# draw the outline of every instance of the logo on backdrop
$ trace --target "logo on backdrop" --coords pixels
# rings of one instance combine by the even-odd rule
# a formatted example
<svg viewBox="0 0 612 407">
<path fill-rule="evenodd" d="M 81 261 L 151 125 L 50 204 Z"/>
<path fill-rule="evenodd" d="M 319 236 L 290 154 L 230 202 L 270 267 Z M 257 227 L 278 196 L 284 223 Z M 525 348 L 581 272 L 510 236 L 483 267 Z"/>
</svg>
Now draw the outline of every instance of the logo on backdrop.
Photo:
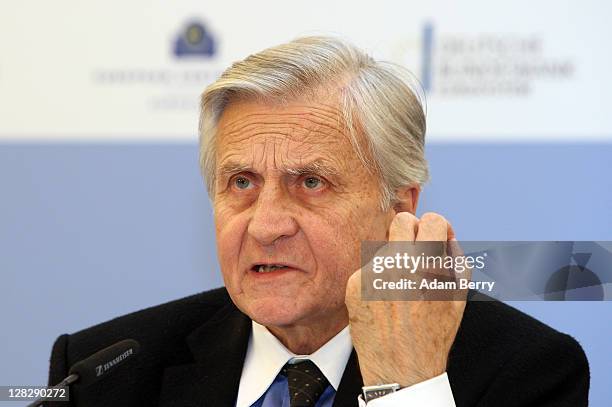
<svg viewBox="0 0 612 407">
<path fill-rule="evenodd" d="M 435 94 L 445 96 L 485 96 L 490 97 L 529 96 L 540 83 L 552 84 L 570 80 L 576 69 L 574 60 L 564 56 L 551 55 L 547 51 L 545 38 L 539 34 L 507 33 L 440 33 L 440 28 L 431 22 L 426 22 L 422 27 L 419 38 L 406 38 L 396 44 L 393 51 L 394 59 L 410 68 L 412 72 L 417 73 L 425 91 L 429 94 Z"/>
<path fill-rule="evenodd" d="M 203 57 L 207 58 L 213 56 L 216 51 L 216 44 L 215 39 L 213 36 L 203 23 L 199 21 L 192 21 L 185 26 L 177 35 L 174 45 L 174 54 L 178 57 Z"/>
<path fill-rule="evenodd" d="M 220 76 L 223 67 L 217 57 L 219 48 L 218 39 L 210 27 L 197 18 L 192 18 L 178 23 L 170 33 L 170 41 L 154 45 L 157 53 L 162 52 L 168 56 L 167 60 L 161 63 L 149 64 L 146 57 L 132 66 L 126 66 L 117 60 L 115 66 L 109 65 L 93 71 L 92 76 L 94 83 L 99 86 L 116 90 L 133 103 L 142 105 L 147 111 L 154 112 L 158 111 L 197 114 L 199 107 L 199 95 L 204 88 Z M 184 64 L 183 61 L 192 61 L 194 64 Z M 138 105 L 132 105 L 130 109 L 138 109 Z M 135 89 L 134 84 L 141 85 Z"/>
</svg>

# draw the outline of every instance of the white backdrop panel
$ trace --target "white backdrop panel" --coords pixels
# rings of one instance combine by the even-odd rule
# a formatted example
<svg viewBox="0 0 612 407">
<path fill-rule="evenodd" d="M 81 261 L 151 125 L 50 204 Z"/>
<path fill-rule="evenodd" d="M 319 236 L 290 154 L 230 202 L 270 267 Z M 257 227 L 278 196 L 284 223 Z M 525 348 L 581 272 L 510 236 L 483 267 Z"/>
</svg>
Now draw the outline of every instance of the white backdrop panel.
<svg viewBox="0 0 612 407">
<path fill-rule="evenodd" d="M 609 79 L 612 63 L 608 42 L 612 35 L 612 26 L 608 21 L 612 6 L 605 1 L 435 1 L 371 2 L 312 0 L 308 2 L 264 1 L 251 2 L 203 1 L 93 1 L 57 0 L 52 2 L 3 0 L 0 9 L 0 139 L 41 139 L 126 140 L 179 139 L 192 140 L 196 138 L 199 93 L 230 63 L 258 50 L 304 35 L 328 34 L 346 37 L 378 58 L 399 62 L 413 70 L 427 89 L 430 140 L 537 140 L 542 141 L 612 139 L 612 83 Z M 190 23 L 202 24 L 216 49 L 206 54 L 176 56 L 174 45 Z"/>
</svg>

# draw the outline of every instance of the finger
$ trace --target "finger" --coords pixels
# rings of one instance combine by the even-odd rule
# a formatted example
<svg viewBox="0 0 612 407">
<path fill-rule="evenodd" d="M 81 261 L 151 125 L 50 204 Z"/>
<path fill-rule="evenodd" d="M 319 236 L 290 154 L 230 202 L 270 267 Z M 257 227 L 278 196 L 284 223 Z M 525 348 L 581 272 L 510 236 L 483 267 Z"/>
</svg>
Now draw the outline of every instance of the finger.
<svg viewBox="0 0 612 407">
<path fill-rule="evenodd" d="M 395 215 L 389 227 L 389 241 L 406 241 L 413 242 L 416 237 L 418 228 L 419 220 L 416 216 L 408 212 L 400 212 Z"/>
<path fill-rule="evenodd" d="M 456 235 L 454 230 L 452 226 L 448 220 L 447 221 L 447 240 L 450 241 L 457 241 Z"/>
<path fill-rule="evenodd" d="M 447 245 L 448 255 L 452 257 L 457 258 L 464 257 L 465 253 L 457 240 L 453 238 L 453 239 L 449 240 Z M 457 272 L 461 277 L 470 279 L 471 275 L 471 268 L 467 267 L 463 272 Z"/>
<path fill-rule="evenodd" d="M 361 269 L 357 269 L 348 279 L 346 288 L 345 293 L 345 298 L 361 298 L 357 295 L 361 286 Z"/>
<path fill-rule="evenodd" d="M 457 239 L 453 238 L 449 239 L 447 248 L 448 252 L 449 255 L 455 257 L 464 255 L 464 252 Z"/>
<path fill-rule="evenodd" d="M 444 217 L 438 214 L 432 212 L 428 212 L 421 216 L 418 226 L 418 232 L 416 238 L 417 241 L 440 241 L 445 242 L 448 240 L 449 230 L 450 225 Z M 454 238 L 454 232 L 452 232 L 453 236 Z M 450 231 L 452 231 L 451 227 Z"/>
</svg>

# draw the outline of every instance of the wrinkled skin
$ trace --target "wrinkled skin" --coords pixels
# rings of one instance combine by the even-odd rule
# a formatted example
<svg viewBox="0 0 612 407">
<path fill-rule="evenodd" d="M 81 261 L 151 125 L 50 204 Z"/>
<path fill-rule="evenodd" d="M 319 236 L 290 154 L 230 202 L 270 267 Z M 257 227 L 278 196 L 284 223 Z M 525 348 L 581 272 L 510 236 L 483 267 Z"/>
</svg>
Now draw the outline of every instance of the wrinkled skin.
<svg viewBox="0 0 612 407">
<path fill-rule="evenodd" d="M 362 302 L 359 289 L 360 243 L 365 240 L 410 239 L 448 240 L 454 237 L 448 223 L 440 215 L 428 214 L 419 221 L 414 215 L 419 193 L 418 187 L 409 186 L 398 192 L 402 202 L 384 212 L 380 207 L 380 180 L 368 171 L 357 157 L 342 123 L 336 100 L 330 96 L 316 101 L 295 102 L 280 106 L 260 102 L 236 101 L 229 104 L 219 121 L 216 145 L 216 175 L 214 197 L 214 211 L 218 256 L 226 287 L 234 303 L 246 314 L 269 329 L 288 349 L 298 354 L 311 354 L 350 323 L 352 339 L 359 358 L 365 383 L 392 381 L 407 385 L 441 373 L 445 370 L 446 357 L 462 314 L 462 306 L 412 302 L 398 303 Z M 262 263 L 286 265 L 290 268 L 258 274 L 251 266 Z M 412 361 L 405 366 L 398 366 L 398 352 Z M 436 319 L 436 328 L 432 332 L 431 313 L 445 314 Z"/>
</svg>

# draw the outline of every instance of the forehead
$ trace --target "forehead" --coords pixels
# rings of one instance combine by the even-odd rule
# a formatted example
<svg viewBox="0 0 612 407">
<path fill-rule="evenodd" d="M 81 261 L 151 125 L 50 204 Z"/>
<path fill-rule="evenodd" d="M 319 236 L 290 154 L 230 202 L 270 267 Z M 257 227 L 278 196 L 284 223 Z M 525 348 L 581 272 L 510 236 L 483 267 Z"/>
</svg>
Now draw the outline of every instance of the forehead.
<svg viewBox="0 0 612 407">
<path fill-rule="evenodd" d="M 272 155 L 277 159 L 294 160 L 314 159 L 347 162 L 357 158 L 352 145 L 340 109 L 335 101 L 311 102 L 295 102 L 280 106 L 258 102 L 241 101 L 228 104 L 218 123 L 216 144 L 217 164 L 222 165 L 227 161 L 248 160 L 250 165 L 259 158 Z"/>
</svg>

